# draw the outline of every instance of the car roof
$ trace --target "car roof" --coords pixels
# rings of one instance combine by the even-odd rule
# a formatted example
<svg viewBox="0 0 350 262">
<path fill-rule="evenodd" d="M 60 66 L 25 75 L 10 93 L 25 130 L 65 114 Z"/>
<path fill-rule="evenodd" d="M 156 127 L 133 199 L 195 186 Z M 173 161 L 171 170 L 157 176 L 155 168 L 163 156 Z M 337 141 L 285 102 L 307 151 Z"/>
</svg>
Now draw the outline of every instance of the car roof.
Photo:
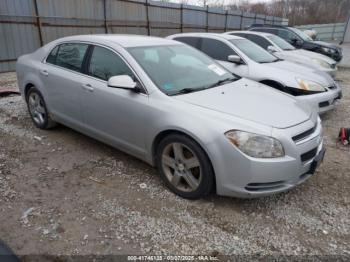
<svg viewBox="0 0 350 262">
<path fill-rule="evenodd" d="M 245 38 L 237 36 L 227 34 L 209 33 L 205 33 L 198 32 L 194 33 L 185 33 L 175 34 L 168 37 L 184 37 L 188 36 L 205 37 L 209 37 L 220 38 L 228 40 L 237 39 L 245 39 Z"/>
<path fill-rule="evenodd" d="M 267 37 L 270 36 L 274 36 L 273 34 L 264 32 L 254 31 L 227 31 L 229 32 L 225 32 L 224 34 L 237 33 L 243 33 L 250 34 L 259 35 Z"/>
<path fill-rule="evenodd" d="M 289 28 L 289 26 L 272 24 L 251 24 L 253 25 L 249 26 L 249 28 L 254 28 L 263 27 L 278 28 L 285 28 L 285 29 Z"/>
<path fill-rule="evenodd" d="M 65 37 L 57 40 L 61 42 L 66 41 L 83 41 L 100 43 L 104 43 L 117 44 L 125 48 L 130 47 L 146 46 L 165 45 L 176 45 L 180 44 L 179 42 L 172 40 L 159 37 L 155 37 L 139 35 L 123 34 L 97 34 L 93 35 L 80 35 Z"/>
</svg>

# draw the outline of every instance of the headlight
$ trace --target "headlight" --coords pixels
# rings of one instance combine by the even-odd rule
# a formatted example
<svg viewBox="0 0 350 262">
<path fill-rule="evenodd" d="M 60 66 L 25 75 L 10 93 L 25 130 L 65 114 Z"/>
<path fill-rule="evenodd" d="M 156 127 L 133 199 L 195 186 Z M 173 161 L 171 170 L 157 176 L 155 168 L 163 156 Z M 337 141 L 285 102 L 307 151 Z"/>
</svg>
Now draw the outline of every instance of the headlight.
<svg viewBox="0 0 350 262">
<path fill-rule="evenodd" d="M 329 64 L 326 62 L 322 60 L 318 59 L 312 59 L 313 62 L 324 68 L 330 69 L 331 68 L 330 64 Z"/>
<path fill-rule="evenodd" d="M 256 134 L 237 130 L 232 130 L 225 133 L 225 135 L 233 145 L 234 145 L 244 153 L 251 157 L 260 158 L 272 158 L 281 157 L 285 155 L 283 146 L 279 141 L 271 137 Z"/>
<path fill-rule="evenodd" d="M 327 53 L 331 53 L 334 54 L 336 52 L 335 49 L 324 47 L 320 48 L 325 52 Z"/>
<path fill-rule="evenodd" d="M 324 52 L 329 53 L 331 52 L 331 49 L 326 47 L 323 47 L 321 48 Z"/>
<path fill-rule="evenodd" d="M 296 79 L 300 89 L 307 91 L 319 92 L 323 92 L 327 90 L 321 85 L 313 81 L 307 80 L 305 80 L 297 78 L 298 79 Z"/>
</svg>

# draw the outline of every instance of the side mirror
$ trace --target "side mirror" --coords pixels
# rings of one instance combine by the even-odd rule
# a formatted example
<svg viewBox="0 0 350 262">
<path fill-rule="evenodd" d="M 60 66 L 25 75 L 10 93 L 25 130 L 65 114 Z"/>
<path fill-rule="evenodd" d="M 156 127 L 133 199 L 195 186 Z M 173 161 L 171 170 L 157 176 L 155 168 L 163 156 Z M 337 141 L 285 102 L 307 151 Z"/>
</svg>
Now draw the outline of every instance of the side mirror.
<svg viewBox="0 0 350 262">
<path fill-rule="evenodd" d="M 227 59 L 228 61 L 236 64 L 242 64 L 242 60 L 239 56 L 235 55 L 229 55 Z"/>
<path fill-rule="evenodd" d="M 296 38 L 292 38 L 291 41 L 292 45 L 300 47 L 301 45 L 302 47 L 303 42 L 300 40 Z"/>
<path fill-rule="evenodd" d="M 269 51 L 271 53 L 277 52 L 277 49 L 275 48 L 276 47 L 271 45 L 267 47 L 267 51 Z"/>
<path fill-rule="evenodd" d="M 108 83 L 107 84 L 109 87 L 125 89 L 132 90 L 136 90 L 137 86 L 137 83 L 128 75 L 120 75 L 116 76 L 113 76 L 108 79 Z"/>
</svg>

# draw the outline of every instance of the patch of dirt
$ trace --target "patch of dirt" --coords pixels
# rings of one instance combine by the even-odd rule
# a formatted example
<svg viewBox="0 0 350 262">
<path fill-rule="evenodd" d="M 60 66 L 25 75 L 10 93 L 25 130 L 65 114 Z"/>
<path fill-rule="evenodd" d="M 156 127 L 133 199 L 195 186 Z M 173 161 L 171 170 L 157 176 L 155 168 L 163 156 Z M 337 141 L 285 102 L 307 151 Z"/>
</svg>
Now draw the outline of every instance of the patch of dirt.
<svg viewBox="0 0 350 262">
<path fill-rule="evenodd" d="M 62 255 L 85 254 L 174 254 L 179 255 L 200 254 L 207 255 L 212 254 L 227 255 L 231 254 L 250 255 L 337 255 L 350 256 L 350 149 L 337 147 L 335 142 L 340 127 L 350 127 L 350 70 L 341 69 L 337 78 L 343 88 L 344 97 L 336 109 L 322 116 L 327 153 L 324 162 L 313 177 L 303 184 L 288 192 L 260 199 L 248 200 L 221 197 L 213 195 L 205 199 L 193 201 L 181 199 L 167 190 L 153 168 L 130 156 L 63 126 L 59 126 L 51 131 L 45 131 L 35 128 L 30 119 L 23 101 L 20 96 L 0 98 L 0 236 L 18 255 L 39 254 Z M 14 73 L 0 74 L 0 86 L 5 84 L 16 88 Z"/>
</svg>

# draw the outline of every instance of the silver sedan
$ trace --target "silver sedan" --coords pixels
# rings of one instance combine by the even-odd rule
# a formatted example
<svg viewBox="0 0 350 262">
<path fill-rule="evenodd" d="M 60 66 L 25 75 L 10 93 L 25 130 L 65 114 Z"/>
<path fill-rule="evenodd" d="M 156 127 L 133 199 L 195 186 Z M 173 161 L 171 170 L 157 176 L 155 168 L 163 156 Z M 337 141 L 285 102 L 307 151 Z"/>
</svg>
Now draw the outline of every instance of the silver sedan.
<svg viewBox="0 0 350 262">
<path fill-rule="evenodd" d="M 216 60 L 231 72 L 243 77 L 258 81 L 274 88 L 293 95 L 296 99 L 305 101 L 321 114 L 334 108 L 336 104 L 342 96 L 341 88 L 327 73 L 311 68 L 291 62 L 282 60 L 262 48 L 251 41 L 242 37 L 225 34 L 203 33 L 184 33 L 168 36 L 167 38 L 183 42 L 188 44 L 198 49 Z"/>
<path fill-rule="evenodd" d="M 283 39 L 276 35 L 268 33 L 253 31 L 230 31 L 223 34 L 226 34 L 238 36 L 246 38 L 268 51 L 272 53 L 278 58 L 304 65 L 327 73 L 333 77 L 337 76 L 336 75 L 337 69 L 337 63 L 331 58 L 325 55 L 303 49 L 297 49 Z"/>
<path fill-rule="evenodd" d="M 205 196 L 214 190 L 221 195 L 243 197 L 257 197 L 288 190 L 304 181 L 313 174 L 324 155 L 321 132 L 322 128 L 319 116 L 304 103 L 256 82 L 235 76 L 213 60 L 195 49 L 176 41 L 152 37 L 117 35 L 89 35 L 63 38 L 50 43 L 32 53 L 18 58 L 17 72 L 20 89 L 34 123 L 38 128 L 49 129 L 60 123 L 129 153 L 156 167 L 165 183 L 174 193 L 186 198 L 197 198 Z"/>
</svg>

